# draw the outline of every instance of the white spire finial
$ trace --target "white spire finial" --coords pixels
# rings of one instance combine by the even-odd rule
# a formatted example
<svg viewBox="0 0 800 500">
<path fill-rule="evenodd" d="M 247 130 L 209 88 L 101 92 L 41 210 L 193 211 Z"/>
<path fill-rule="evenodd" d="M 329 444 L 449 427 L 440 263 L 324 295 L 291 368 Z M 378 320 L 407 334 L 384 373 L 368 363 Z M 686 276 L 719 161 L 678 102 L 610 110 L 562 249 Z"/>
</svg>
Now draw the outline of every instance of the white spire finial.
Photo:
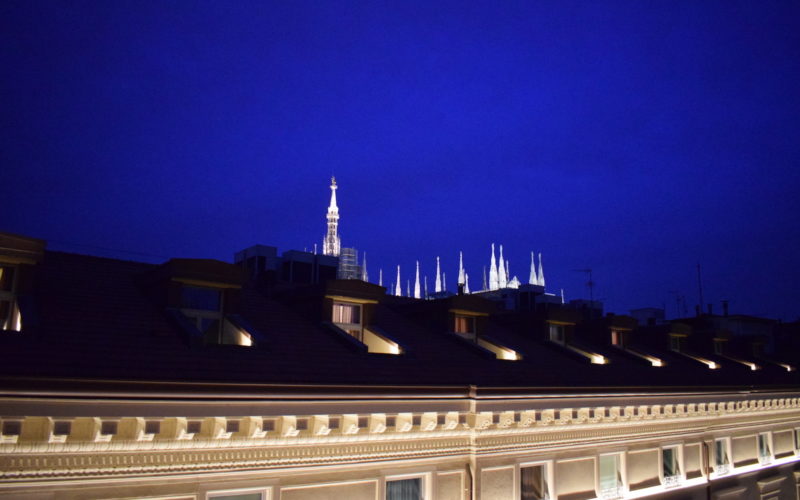
<svg viewBox="0 0 800 500">
<path fill-rule="evenodd" d="M 362 281 L 368 282 L 369 281 L 368 277 L 367 264 L 366 256 L 366 252 L 363 253 L 362 262 L 362 278 L 361 276 Z"/>
<path fill-rule="evenodd" d="M 495 258 L 495 246 L 492 242 L 491 249 L 491 255 L 489 273 L 489 290 L 498 290 L 498 275 L 497 266 Z"/>
<path fill-rule="evenodd" d="M 447 290 L 446 285 L 446 277 L 444 272 L 442 272 L 442 290 L 443 292 Z"/>
<path fill-rule="evenodd" d="M 503 256 L 503 248 L 502 243 L 499 248 L 499 254 L 498 277 L 498 288 L 506 288 L 507 286 L 508 278 L 505 267 L 505 262 Z"/>
<path fill-rule="evenodd" d="M 564 294 L 564 290 L 565 289 L 561 288 L 561 303 L 564 304 L 565 302 Z"/>
<path fill-rule="evenodd" d="M 414 298 L 418 298 L 417 299 L 421 298 L 421 288 L 420 284 L 419 265 L 419 261 L 416 261 L 416 270 L 414 290 Z"/>
<path fill-rule="evenodd" d="M 539 254 L 538 281 L 538 284 L 543 287 L 545 286 L 545 280 L 543 272 L 542 260 L 541 251 Z"/>
<path fill-rule="evenodd" d="M 462 285 L 465 284 L 465 271 L 463 265 L 463 252 L 459 251 L 459 268 L 458 281 L 458 285 Z"/>
<path fill-rule="evenodd" d="M 423 297 L 427 299 L 428 295 L 428 286 L 427 275 L 425 275 L 424 278 L 424 293 Z"/>
<path fill-rule="evenodd" d="M 436 267 L 435 293 L 440 293 L 442 290 L 441 276 L 440 265 L 440 260 L 439 256 L 437 256 L 436 261 L 437 262 Z"/>
<path fill-rule="evenodd" d="M 533 251 L 531 253 L 531 263 L 529 279 L 529 284 L 534 285 L 538 285 L 538 279 L 536 274 L 535 255 Z"/>
<path fill-rule="evenodd" d="M 471 293 L 470 292 L 469 287 L 469 276 L 466 272 L 465 274 L 464 293 L 467 294 Z"/>
<path fill-rule="evenodd" d="M 402 295 L 401 284 L 400 271 L 400 267 L 398 264 L 397 269 L 397 277 L 395 285 L 395 296 L 400 296 Z"/>
<path fill-rule="evenodd" d="M 382 269 L 383 268 L 379 269 L 379 286 L 383 286 L 383 280 Z"/>
<path fill-rule="evenodd" d="M 338 233 L 338 222 L 339 216 L 336 195 L 337 185 L 334 177 L 331 178 L 331 197 L 327 215 L 327 233 L 323 240 L 323 255 L 339 256 L 341 245 L 340 237 Z"/>
</svg>

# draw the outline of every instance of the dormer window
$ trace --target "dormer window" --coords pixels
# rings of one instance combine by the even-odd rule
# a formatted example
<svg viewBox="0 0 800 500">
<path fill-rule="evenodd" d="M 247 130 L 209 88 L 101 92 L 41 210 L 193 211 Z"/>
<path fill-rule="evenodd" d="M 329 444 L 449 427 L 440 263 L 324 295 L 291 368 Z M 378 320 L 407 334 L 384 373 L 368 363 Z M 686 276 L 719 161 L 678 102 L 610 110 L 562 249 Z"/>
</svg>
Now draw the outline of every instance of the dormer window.
<svg viewBox="0 0 800 500">
<path fill-rule="evenodd" d="M 554 324 L 549 324 L 549 339 L 553 342 L 564 345 L 565 341 L 565 330 L 564 325 Z"/>
<path fill-rule="evenodd" d="M 186 317 L 202 334 L 207 343 L 221 343 L 222 303 L 222 295 L 220 290 L 206 287 L 184 285 L 181 289 L 181 311 Z"/>
<path fill-rule="evenodd" d="M 454 322 L 454 332 L 465 337 L 470 338 L 474 338 L 476 333 L 475 318 L 474 316 L 469 316 L 456 314 Z"/>
<path fill-rule="evenodd" d="M 625 336 L 624 332 L 616 330 L 611 330 L 611 341 L 613 345 L 617 347 L 624 348 L 625 346 Z"/>
<path fill-rule="evenodd" d="M 682 338 L 679 336 L 675 335 L 671 335 L 670 338 L 670 349 L 673 351 L 677 352 L 681 352 L 681 347 L 682 341 L 681 343 Z"/>
<path fill-rule="evenodd" d="M 254 343 L 250 334 L 230 322 L 223 314 L 223 294 L 221 289 L 184 284 L 181 288 L 181 312 L 202 335 L 204 342 L 208 344 L 220 344 L 250 346 Z"/>
<path fill-rule="evenodd" d="M 332 322 L 338 327 L 360 341 L 363 341 L 363 331 L 361 310 L 362 306 L 359 304 L 340 302 L 333 302 L 333 313 Z"/>
<path fill-rule="evenodd" d="M 7 330 L 20 331 L 22 328 L 22 319 L 17 302 L 16 291 L 17 267 L 9 265 L 0 265 L 0 330 Z"/>
<path fill-rule="evenodd" d="M 716 339 L 714 341 L 714 353 L 718 355 L 722 355 L 724 351 L 724 340 Z"/>
</svg>

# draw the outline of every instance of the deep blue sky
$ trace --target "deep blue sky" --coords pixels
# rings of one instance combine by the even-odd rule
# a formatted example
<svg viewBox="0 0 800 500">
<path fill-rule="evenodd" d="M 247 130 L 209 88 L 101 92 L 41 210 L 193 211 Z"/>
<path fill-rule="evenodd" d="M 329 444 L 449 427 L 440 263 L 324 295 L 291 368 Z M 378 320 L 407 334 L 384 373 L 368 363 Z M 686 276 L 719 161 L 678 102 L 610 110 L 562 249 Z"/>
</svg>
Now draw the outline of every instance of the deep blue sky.
<svg viewBox="0 0 800 500">
<path fill-rule="evenodd" d="M 0 229 L 48 239 L 51 248 L 157 262 L 171 256 L 231 259 L 234 252 L 255 243 L 302 249 L 322 241 L 331 172 L 338 176 L 343 244 L 367 251 L 371 278 L 401 263 L 406 279 L 417 257 L 432 281 L 435 255 L 442 256 L 451 289 L 455 282 L 458 250 L 462 250 L 475 288 L 492 242 L 503 243 L 514 274 L 527 281 L 530 250 L 542 251 L 550 292 L 565 288 L 567 299 L 585 296 L 584 276 L 573 269 L 593 268 L 597 295 L 613 311 L 666 304 L 670 317 L 676 312 L 673 290 L 685 294 L 691 311 L 697 299 L 695 264 L 702 263 L 706 302 L 730 299 L 732 311 L 795 319 L 800 315 L 798 258 L 800 245 L 800 5 L 797 1 L 509 2 L 315 2 L 7 1 L 0 3 Z"/>
</svg>

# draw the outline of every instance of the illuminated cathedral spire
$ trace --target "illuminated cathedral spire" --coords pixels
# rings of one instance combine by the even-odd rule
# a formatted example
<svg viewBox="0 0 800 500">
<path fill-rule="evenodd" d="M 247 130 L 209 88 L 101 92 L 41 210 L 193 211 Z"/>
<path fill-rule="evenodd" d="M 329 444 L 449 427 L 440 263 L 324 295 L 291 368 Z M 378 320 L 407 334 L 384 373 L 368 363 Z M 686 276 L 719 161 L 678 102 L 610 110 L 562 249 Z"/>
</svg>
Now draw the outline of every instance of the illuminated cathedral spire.
<svg viewBox="0 0 800 500">
<path fill-rule="evenodd" d="M 542 260 L 541 251 L 539 254 L 538 281 L 538 285 L 539 285 L 543 287 L 545 286 L 545 280 L 543 272 Z"/>
<path fill-rule="evenodd" d="M 440 259 L 437 255 L 436 275 L 435 286 L 435 293 L 438 293 L 442 291 L 441 275 L 440 266 Z"/>
<path fill-rule="evenodd" d="M 380 268 L 379 271 L 379 286 L 383 286 L 383 279 L 382 268 Z"/>
<path fill-rule="evenodd" d="M 363 261 L 362 268 L 362 273 L 361 280 L 366 282 L 370 281 L 368 279 L 367 265 L 366 256 L 366 252 L 363 253 L 362 263 Z"/>
<path fill-rule="evenodd" d="M 465 270 L 463 266 L 463 252 L 459 251 L 459 264 L 458 285 L 464 285 L 466 282 L 466 274 Z"/>
<path fill-rule="evenodd" d="M 499 261 L 497 282 L 497 288 L 507 288 L 508 277 L 506 271 L 505 262 L 503 256 L 503 247 L 501 243 L 499 251 Z"/>
<path fill-rule="evenodd" d="M 327 233 L 323 240 L 323 255 L 339 256 L 341 244 L 338 232 L 338 223 L 339 215 L 336 197 L 336 191 L 337 187 L 335 177 L 331 178 L 331 197 L 327 215 Z"/>
<path fill-rule="evenodd" d="M 414 290 L 414 294 L 413 296 L 418 299 L 421 298 L 421 288 L 420 284 L 419 265 L 419 261 L 416 261 L 416 270 Z"/>
<path fill-rule="evenodd" d="M 489 290 L 498 290 L 498 275 L 497 266 L 495 258 L 494 242 L 491 247 L 491 256 L 489 272 Z"/>
<path fill-rule="evenodd" d="M 425 275 L 424 278 L 424 282 L 423 297 L 426 298 L 428 297 L 428 284 L 427 275 Z"/>
<path fill-rule="evenodd" d="M 534 285 L 538 285 L 538 280 L 536 272 L 535 255 L 533 251 L 531 253 L 531 263 L 529 279 L 529 284 Z"/>
<path fill-rule="evenodd" d="M 397 278 L 395 284 L 395 296 L 400 296 L 402 295 L 401 284 L 400 271 L 400 267 L 398 264 L 397 269 Z"/>
<path fill-rule="evenodd" d="M 471 293 L 470 292 L 469 287 L 469 276 L 466 272 L 465 274 L 464 293 L 467 294 Z"/>
</svg>

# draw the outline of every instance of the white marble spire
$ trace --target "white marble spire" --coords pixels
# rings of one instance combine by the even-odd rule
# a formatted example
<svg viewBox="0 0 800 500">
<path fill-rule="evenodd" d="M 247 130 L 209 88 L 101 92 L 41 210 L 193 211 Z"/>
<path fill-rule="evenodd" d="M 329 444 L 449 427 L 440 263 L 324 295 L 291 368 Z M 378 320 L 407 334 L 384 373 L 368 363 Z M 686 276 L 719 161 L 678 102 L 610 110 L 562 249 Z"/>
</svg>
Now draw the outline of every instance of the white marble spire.
<svg viewBox="0 0 800 500">
<path fill-rule="evenodd" d="M 469 287 L 469 276 L 466 272 L 465 274 L 464 293 L 467 294 L 471 293 L 470 292 Z"/>
<path fill-rule="evenodd" d="M 486 266 L 483 266 L 483 286 L 482 290 L 485 291 L 487 290 L 487 281 L 486 270 Z"/>
<path fill-rule="evenodd" d="M 383 276 L 382 269 L 383 268 L 379 269 L 379 286 L 383 286 Z"/>
<path fill-rule="evenodd" d="M 363 253 L 362 262 L 362 275 L 361 280 L 367 282 L 369 281 L 368 277 L 367 264 L 366 256 L 366 252 Z"/>
<path fill-rule="evenodd" d="M 441 275 L 440 266 L 440 259 L 437 255 L 436 262 L 436 270 L 435 289 L 435 293 L 438 293 L 442 291 Z"/>
<path fill-rule="evenodd" d="M 397 269 L 397 278 L 395 284 L 395 296 L 402 296 L 401 284 L 400 271 L 400 267 L 398 264 Z"/>
<path fill-rule="evenodd" d="M 531 253 L 531 262 L 529 280 L 529 284 L 534 285 L 538 285 L 538 279 L 536 273 L 535 255 L 533 251 Z"/>
<path fill-rule="evenodd" d="M 545 280 L 543 272 L 542 260 L 541 251 L 539 254 L 538 281 L 538 284 L 543 287 L 545 286 Z"/>
<path fill-rule="evenodd" d="M 506 288 L 507 286 L 508 278 L 505 267 L 505 263 L 503 255 L 503 248 L 502 243 L 499 248 L 499 254 L 498 277 L 498 288 Z"/>
<path fill-rule="evenodd" d="M 411 297 L 411 294 L 410 281 L 408 278 L 407 280 L 406 297 Z"/>
<path fill-rule="evenodd" d="M 447 290 L 446 283 L 446 277 L 444 272 L 442 272 L 442 290 L 443 292 Z"/>
<path fill-rule="evenodd" d="M 564 290 L 565 289 L 561 288 L 561 303 L 564 304 L 565 302 L 564 294 Z"/>
<path fill-rule="evenodd" d="M 458 285 L 462 285 L 465 284 L 465 270 L 463 266 L 463 252 L 459 251 L 459 268 L 458 281 Z"/>
<path fill-rule="evenodd" d="M 419 270 L 419 261 L 416 261 L 416 270 L 414 290 L 414 298 L 418 298 L 417 299 L 421 298 L 421 288 Z"/>
<path fill-rule="evenodd" d="M 427 275 L 425 275 L 424 278 L 424 291 L 423 289 L 424 294 L 423 297 L 426 298 L 428 297 L 428 286 Z"/>
<path fill-rule="evenodd" d="M 492 243 L 491 248 L 491 255 L 489 273 L 489 290 L 498 290 L 498 275 L 497 266 L 495 258 L 494 243 Z"/>
<path fill-rule="evenodd" d="M 336 197 L 337 184 L 334 177 L 331 178 L 331 197 L 327 215 L 327 233 L 323 240 L 323 255 L 339 256 L 341 244 L 338 232 L 338 225 L 339 215 Z"/>
</svg>

